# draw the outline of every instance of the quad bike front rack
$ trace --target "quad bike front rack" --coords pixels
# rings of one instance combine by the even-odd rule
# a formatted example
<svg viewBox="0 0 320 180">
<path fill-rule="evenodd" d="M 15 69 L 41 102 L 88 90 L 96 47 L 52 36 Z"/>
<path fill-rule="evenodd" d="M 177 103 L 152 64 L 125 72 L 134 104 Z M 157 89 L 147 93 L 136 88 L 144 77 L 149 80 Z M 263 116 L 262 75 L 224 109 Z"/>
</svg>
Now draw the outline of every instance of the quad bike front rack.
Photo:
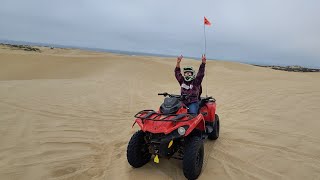
<svg viewBox="0 0 320 180">
<path fill-rule="evenodd" d="M 143 110 L 139 112 L 133 117 L 143 120 L 142 121 L 143 124 L 144 122 L 144 120 L 159 121 L 164 121 L 169 122 L 167 121 L 176 122 L 184 122 L 189 121 L 196 117 L 198 115 L 196 114 L 187 113 L 179 114 L 168 114 L 158 113 L 153 110 Z M 180 120 L 184 118 L 186 117 L 189 119 L 184 120 Z M 152 115 L 157 115 L 155 116 L 151 118 Z M 171 119 L 169 119 L 169 117 L 174 117 Z M 160 117 L 160 119 L 156 119 L 159 117 Z"/>
</svg>

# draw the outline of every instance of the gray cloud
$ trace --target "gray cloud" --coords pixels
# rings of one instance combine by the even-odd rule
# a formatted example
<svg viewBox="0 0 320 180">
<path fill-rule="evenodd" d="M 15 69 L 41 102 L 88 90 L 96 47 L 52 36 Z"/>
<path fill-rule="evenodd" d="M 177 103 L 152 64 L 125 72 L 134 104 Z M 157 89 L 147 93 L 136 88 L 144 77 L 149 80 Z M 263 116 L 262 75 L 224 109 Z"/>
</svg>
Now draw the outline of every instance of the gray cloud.
<svg viewBox="0 0 320 180">
<path fill-rule="evenodd" d="M 2 0 L 0 8 L 0 39 L 50 43 L 100 48 L 169 54 L 174 55 L 182 54 L 199 57 L 203 51 L 203 15 L 207 16 L 214 25 L 207 28 L 207 55 L 212 58 L 242 61 L 246 62 L 274 64 L 293 64 L 320 67 L 320 14 L 317 9 L 320 5 L 320 1 L 314 0 L 272 0 L 266 1 L 244 0 L 223 0 L 189 1 L 185 0 L 171 1 L 139 0 L 135 1 L 85 0 L 52 1 L 46 0 L 31 0 L 27 1 L 9 0 Z"/>
</svg>

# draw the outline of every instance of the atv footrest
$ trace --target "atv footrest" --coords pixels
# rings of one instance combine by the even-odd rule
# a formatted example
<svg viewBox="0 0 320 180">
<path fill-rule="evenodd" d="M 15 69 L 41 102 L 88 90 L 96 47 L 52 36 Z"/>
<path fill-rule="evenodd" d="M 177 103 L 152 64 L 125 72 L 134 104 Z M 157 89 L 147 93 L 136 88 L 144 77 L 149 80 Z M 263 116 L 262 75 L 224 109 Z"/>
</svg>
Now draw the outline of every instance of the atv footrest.
<svg viewBox="0 0 320 180">
<path fill-rule="evenodd" d="M 211 133 L 213 131 L 213 127 L 209 125 L 206 125 L 206 131 L 207 133 Z"/>
</svg>

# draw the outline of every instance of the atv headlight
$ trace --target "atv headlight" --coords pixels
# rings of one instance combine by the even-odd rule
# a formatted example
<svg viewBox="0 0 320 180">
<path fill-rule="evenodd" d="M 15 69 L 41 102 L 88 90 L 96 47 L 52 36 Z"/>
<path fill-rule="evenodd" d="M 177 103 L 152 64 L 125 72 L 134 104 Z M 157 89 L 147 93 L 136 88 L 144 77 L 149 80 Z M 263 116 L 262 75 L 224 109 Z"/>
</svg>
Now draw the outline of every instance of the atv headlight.
<svg viewBox="0 0 320 180">
<path fill-rule="evenodd" d="M 181 136 L 185 134 L 186 130 L 184 127 L 179 127 L 178 130 L 179 135 L 181 135 Z"/>
</svg>

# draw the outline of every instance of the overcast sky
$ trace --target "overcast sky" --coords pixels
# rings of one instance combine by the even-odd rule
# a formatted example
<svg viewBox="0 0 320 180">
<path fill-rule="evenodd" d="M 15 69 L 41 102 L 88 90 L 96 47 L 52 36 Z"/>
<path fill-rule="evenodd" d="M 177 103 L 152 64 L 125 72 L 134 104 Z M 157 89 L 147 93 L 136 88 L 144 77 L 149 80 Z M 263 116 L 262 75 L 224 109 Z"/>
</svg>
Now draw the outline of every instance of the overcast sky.
<svg viewBox="0 0 320 180">
<path fill-rule="evenodd" d="M 204 48 L 203 25 L 203 15 L 211 21 L 212 26 L 206 28 L 207 36 L 207 54 L 209 58 L 258 63 L 277 64 L 295 64 L 309 66 L 320 67 L 320 0 L 209 0 L 205 1 L 185 0 L 112 0 L 27 0 L 1 0 L 0 13 L 0 39 L 48 43 L 98 48 L 155 53 L 174 55 L 182 54 L 188 56 L 201 57 Z"/>
</svg>

